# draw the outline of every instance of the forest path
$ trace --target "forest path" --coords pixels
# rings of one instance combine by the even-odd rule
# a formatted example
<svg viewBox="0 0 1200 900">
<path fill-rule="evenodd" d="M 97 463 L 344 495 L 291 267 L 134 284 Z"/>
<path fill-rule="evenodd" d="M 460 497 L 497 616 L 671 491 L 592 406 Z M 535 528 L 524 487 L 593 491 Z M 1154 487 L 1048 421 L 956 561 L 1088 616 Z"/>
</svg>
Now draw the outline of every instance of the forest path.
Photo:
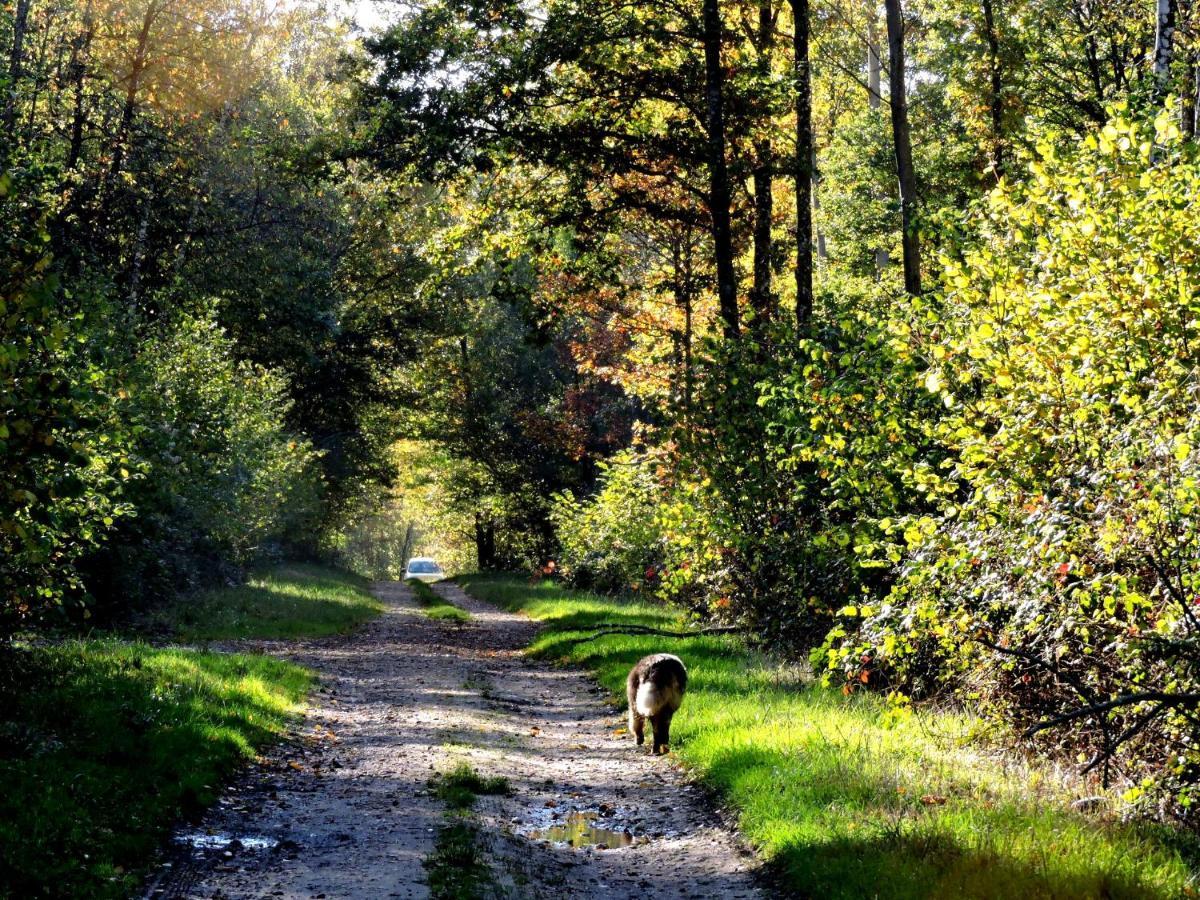
<svg viewBox="0 0 1200 900">
<path fill-rule="evenodd" d="M 443 598 L 473 613 L 464 626 L 425 617 L 405 584 L 392 582 L 374 585 L 387 611 L 351 636 L 307 642 L 255 642 L 255 647 L 317 670 L 322 681 L 299 737 L 225 793 L 198 828 L 177 835 L 181 850 L 148 887 L 147 898 L 417 898 L 430 896 L 425 865 L 449 819 L 430 787 L 430 777 L 469 762 L 483 777 L 506 776 L 513 790 L 509 796 L 480 796 L 469 816 L 493 879 L 488 895 L 523 898 L 758 898 L 755 859 L 723 825 L 709 801 L 668 758 L 655 758 L 623 732 L 624 718 L 586 674 L 534 662 L 521 654 L 538 626 L 467 595 L 450 582 L 434 586 Z M 564 842 L 567 834 L 614 845 L 571 847 Z"/>
</svg>

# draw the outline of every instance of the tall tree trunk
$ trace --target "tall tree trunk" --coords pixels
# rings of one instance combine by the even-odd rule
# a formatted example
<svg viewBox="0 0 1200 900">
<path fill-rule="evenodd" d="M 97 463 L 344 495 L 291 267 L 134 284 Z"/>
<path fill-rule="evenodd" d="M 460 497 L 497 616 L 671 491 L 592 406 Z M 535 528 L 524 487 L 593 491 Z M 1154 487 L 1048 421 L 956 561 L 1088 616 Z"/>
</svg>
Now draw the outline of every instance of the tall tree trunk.
<svg viewBox="0 0 1200 900">
<path fill-rule="evenodd" d="M 724 76 L 721 63 L 722 23 L 718 0 L 703 0 L 703 40 L 705 64 L 707 151 L 709 173 L 709 203 L 717 278 L 719 309 L 726 337 L 733 340 L 740 334 L 740 324 L 732 240 L 729 179 L 725 154 L 725 131 L 723 97 Z"/>
<path fill-rule="evenodd" d="M 134 242 L 129 280 L 128 307 L 131 313 L 135 313 L 138 306 L 143 269 L 146 252 L 146 246 L 151 210 L 151 202 L 148 196 L 143 200 L 141 212 Z"/>
<path fill-rule="evenodd" d="M 821 176 L 816 164 L 815 151 L 812 163 L 813 183 L 813 200 L 812 205 L 814 217 L 818 217 L 821 208 L 820 199 Z M 827 259 L 826 236 L 818 226 L 815 231 L 816 237 L 816 257 L 823 264 Z"/>
<path fill-rule="evenodd" d="M 151 32 L 160 10 L 159 6 L 152 2 L 148 6 L 144 15 L 127 80 L 126 91 L 120 119 L 114 142 L 112 159 L 106 178 L 106 184 L 119 173 L 124 162 L 126 146 L 133 124 L 137 109 L 137 102 L 143 76 L 149 63 L 149 45 Z"/>
<path fill-rule="evenodd" d="M 790 0 L 793 17 L 793 48 L 794 100 L 796 119 L 795 175 L 797 250 L 795 273 L 796 289 L 796 317 L 801 329 L 808 327 L 813 311 L 812 179 L 814 147 L 811 118 L 812 95 L 809 56 L 809 13 L 808 0 Z"/>
<path fill-rule="evenodd" d="M 1189 55 L 1187 82 L 1182 93 L 1181 108 L 1182 131 L 1189 140 L 1195 140 L 1200 129 L 1198 119 L 1200 115 L 1200 63 L 1198 63 L 1196 52 L 1192 51 Z"/>
<path fill-rule="evenodd" d="M 754 309 L 757 328 L 762 329 L 774 315 L 773 278 L 775 265 L 772 230 L 774 208 L 773 195 L 774 154 L 770 137 L 765 134 L 754 141 L 755 163 L 752 174 L 754 195 L 754 280 L 750 302 Z M 769 77 L 774 36 L 775 18 L 771 0 L 758 0 L 758 27 L 756 41 L 759 75 L 765 80 Z M 770 118 L 767 114 L 767 126 Z"/>
<path fill-rule="evenodd" d="M 882 68 L 877 27 L 877 10 L 874 0 L 867 0 L 867 41 L 868 105 L 871 110 L 879 110 L 881 103 L 881 72 Z M 875 250 L 875 262 L 876 278 L 881 277 L 883 272 L 891 264 L 888 248 L 880 247 Z"/>
<path fill-rule="evenodd" d="M 28 25 L 28 18 L 31 0 L 17 0 L 13 21 L 13 34 L 9 60 L 8 95 L 5 100 L 3 116 L 3 126 L 5 135 L 11 139 L 16 120 L 19 83 L 22 76 L 23 52 L 24 40 Z"/>
<path fill-rule="evenodd" d="M 904 50 L 904 27 L 900 0 L 885 0 L 889 51 L 889 93 L 894 147 L 901 204 L 903 265 L 905 289 L 912 297 L 921 294 L 920 249 L 916 222 L 917 206 L 915 173 L 913 165 L 907 107 Z"/>
<path fill-rule="evenodd" d="M 1170 68 L 1173 55 L 1173 42 L 1176 19 L 1176 0 L 1156 0 L 1156 28 L 1153 63 L 1153 72 L 1155 80 L 1154 95 L 1156 102 L 1166 95 L 1169 85 Z"/>
<path fill-rule="evenodd" d="M 992 165 L 998 180 L 1003 177 L 1005 162 L 1005 143 L 1003 131 L 1003 99 L 1002 66 L 1000 51 L 999 36 L 995 25 L 994 0 L 982 0 L 982 4 L 989 55 L 989 72 L 990 78 L 989 107 L 992 127 L 993 153 Z"/>
<path fill-rule="evenodd" d="M 494 520 L 476 511 L 474 519 L 475 540 L 478 566 L 481 571 L 487 571 L 496 568 L 495 527 Z"/>
<path fill-rule="evenodd" d="M 877 15 L 873 0 L 868 0 L 867 7 L 867 44 L 868 104 L 870 109 L 877 110 L 881 104 L 881 73 L 882 67 L 877 30 Z"/>
<path fill-rule="evenodd" d="M 87 71 L 87 63 L 95 28 L 90 2 L 86 8 L 83 20 L 83 30 L 74 38 L 69 66 L 72 87 L 73 107 L 69 146 L 66 163 L 66 171 L 72 171 L 78 166 L 82 153 L 84 129 L 86 121 L 85 92 L 84 88 Z"/>
</svg>

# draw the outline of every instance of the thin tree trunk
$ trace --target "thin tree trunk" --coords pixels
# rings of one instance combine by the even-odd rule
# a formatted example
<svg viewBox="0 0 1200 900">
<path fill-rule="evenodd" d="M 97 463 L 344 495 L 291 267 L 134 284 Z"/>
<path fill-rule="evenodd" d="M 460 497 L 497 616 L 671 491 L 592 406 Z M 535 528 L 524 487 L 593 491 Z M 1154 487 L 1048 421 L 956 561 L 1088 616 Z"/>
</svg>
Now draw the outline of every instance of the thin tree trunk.
<svg viewBox="0 0 1200 900">
<path fill-rule="evenodd" d="M 904 29 L 900 0 L 885 0 L 889 51 L 889 99 L 891 111 L 893 138 L 901 203 L 903 264 L 905 289 L 912 297 L 921 294 L 920 249 L 916 222 L 917 206 L 915 173 L 913 165 L 907 107 L 904 50 Z"/>
<path fill-rule="evenodd" d="M 772 179 L 774 172 L 773 146 L 769 136 L 765 135 L 755 141 L 755 166 L 752 174 L 754 195 L 754 281 L 751 300 L 755 313 L 756 328 L 762 329 L 774 315 L 773 283 L 774 261 L 772 226 L 774 208 Z M 769 75 L 775 20 L 771 0 L 759 0 L 757 46 L 759 74 L 765 78 Z"/>
<path fill-rule="evenodd" d="M 126 143 L 129 138 L 137 108 L 137 100 L 142 78 L 148 65 L 150 34 L 160 10 L 156 3 L 151 3 L 144 14 L 129 74 L 121 116 L 114 142 L 112 158 L 106 181 L 115 177 L 121 170 L 125 155 Z"/>
<path fill-rule="evenodd" d="M 874 0 L 867 0 L 867 41 L 868 105 L 871 110 L 879 110 L 881 103 L 881 72 L 882 68 L 877 29 L 877 14 Z M 875 263 L 876 277 L 880 278 L 885 269 L 890 265 L 890 254 L 886 248 L 880 247 L 875 250 Z"/>
<path fill-rule="evenodd" d="M 725 131 L 723 97 L 724 76 L 721 63 L 722 24 L 718 0 L 704 0 L 703 4 L 707 148 L 709 175 L 709 203 L 717 278 L 719 309 L 726 338 L 735 339 L 739 334 L 740 328 L 730 211 L 731 201 L 727 165 L 725 157 Z"/>
<path fill-rule="evenodd" d="M 131 312 L 136 311 L 138 303 L 144 262 L 151 208 L 150 198 L 145 198 L 142 204 L 142 208 L 133 248 L 129 283 L 128 306 Z"/>
<path fill-rule="evenodd" d="M 795 273 L 796 289 L 796 317 L 801 329 L 805 328 L 811 320 L 813 310 L 812 181 L 814 148 L 811 118 L 812 95 L 809 56 L 809 11 L 808 0 L 790 0 L 793 16 L 793 47 L 794 99 L 796 119 L 795 173 L 797 249 Z"/>
<path fill-rule="evenodd" d="M 877 16 L 873 0 L 868 0 L 867 39 L 868 104 L 870 109 L 878 110 L 881 104 L 881 72 L 882 68 L 877 31 Z"/>
<path fill-rule="evenodd" d="M 1196 121 L 1197 97 L 1196 93 L 1197 79 L 1200 74 L 1200 68 L 1197 64 L 1196 50 L 1189 49 L 1186 58 L 1186 67 L 1185 80 L 1180 93 L 1180 131 L 1189 142 L 1195 140 L 1196 134 Z"/>
<path fill-rule="evenodd" d="M 815 149 L 812 163 L 813 183 L 813 199 L 812 203 L 814 218 L 819 218 L 820 208 L 820 193 L 821 179 L 819 170 L 816 165 Z M 826 262 L 827 256 L 826 238 L 824 232 L 816 226 L 816 252 L 817 258 L 822 264 Z"/>
<path fill-rule="evenodd" d="M 1005 142 L 1003 131 L 1003 95 L 1002 72 L 999 38 L 995 23 L 993 0 L 981 0 L 985 24 L 985 35 L 989 50 L 989 68 L 990 82 L 989 105 L 992 126 L 993 154 L 992 164 L 997 180 L 1003 177 L 1005 164 L 1004 154 Z"/>
<path fill-rule="evenodd" d="M 23 44 L 28 25 L 28 17 L 31 0 L 17 0 L 13 22 L 13 36 L 10 51 L 8 89 L 8 95 L 5 102 L 3 118 L 4 134 L 11 139 L 16 120 L 18 85 L 22 76 Z"/>
<path fill-rule="evenodd" d="M 754 281 L 751 300 L 757 325 L 761 327 L 769 321 L 773 313 L 773 264 L 772 229 L 773 207 L 771 146 L 769 141 L 756 142 L 756 164 L 753 173 L 754 197 Z"/>
<path fill-rule="evenodd" d="M 78 166 L 81 156 L 83 144 L 83 135 L 86 115 L 84 85 L 87 72 L 87 61 L 94 33 L 94 23 L 89 2 L 85 12 L 83 29 L 73 42 L 70 67 L 73 96 L 73 112 L 70 133 L 70 140 L 66 164 L 67 171 L 72 171 Z"/>
<path fill-rule="evenodd" d="M 1153 63 L 1153 72 L 1155 80 L 1154 96 L 1157 102 L 1168 92 L 1170 71 L 1173 54 L 1173 42 L 1176 18 L 1176 0 L 1156 0 L 1156 28 Z"/>
</svg>

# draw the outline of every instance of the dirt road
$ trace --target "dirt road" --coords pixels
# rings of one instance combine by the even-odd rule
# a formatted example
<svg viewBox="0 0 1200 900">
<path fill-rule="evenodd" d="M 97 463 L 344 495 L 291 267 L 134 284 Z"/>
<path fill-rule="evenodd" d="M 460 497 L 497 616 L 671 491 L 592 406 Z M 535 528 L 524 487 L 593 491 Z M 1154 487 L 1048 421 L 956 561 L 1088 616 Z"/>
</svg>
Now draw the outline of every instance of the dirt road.
<svg viewBox="0 0 1200 900">
<path fill-rule="evenodd" d="M 526 898 L 758 898 L 754 859 L 723 826 L 700 790 L 690 785 L 668 758 L 654 758 L 622 732 L 622 715 L 586 675 L 527 660 L 521 653 L 537 626 L 468 596 L 452 583 L 436 586 L 444 598 L 474 614 L 467 626 L 431 620 L 420 611 L 405 584 L 381 582 L 375 589 L 388 608 L 382 616 L 351 636 L 304 643 L 266 643 L 259 646 L 311 668 L 321 675 L 320 691 L 297 739 L 227 792 L 198 828 L 179 832 L 179 851 L 150 884 L 148 898 L 418 898 L 430 896 L 426 863 L 448 821 L 445 808 L 430 789 L 430 778 L 466 761 L 482 775 L 509 778 L 511 796 L 480 797 L 470 817 L 488 869 L 490 896 Z"/>
</svg>

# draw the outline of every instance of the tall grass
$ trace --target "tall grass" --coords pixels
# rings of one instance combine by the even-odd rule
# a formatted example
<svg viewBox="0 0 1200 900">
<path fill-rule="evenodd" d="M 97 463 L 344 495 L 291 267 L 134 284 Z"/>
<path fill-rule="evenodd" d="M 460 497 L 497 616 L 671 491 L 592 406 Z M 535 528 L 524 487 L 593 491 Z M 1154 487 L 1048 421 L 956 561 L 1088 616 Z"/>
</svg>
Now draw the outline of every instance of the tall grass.
<svg viewBox="0 0 1200 900">
<path fill-rule="evenodd" d="M 1028 763 L 973 738 L 979 724 L 966 715 L 924 709 L 898 719 L 876 696 L 843 694 L 811 684 L 726 636 L 671 639 L 648 636 L 611 636 L 581 643 L 570 643 L 602 622 L 678 628 L 680 615 L 664 607 L 591 596 L 548 583 L 532 586 L 513 579 L 467 575 L 458 579 L 469 592 L 530 616 L 546 626 L 531 647 L 540 656 L 586 665 L 618 697 L 629 667 L 644 654 L 668 650 L 684 658 L 690 674 L 687 698 L 671 729 L 677 756 L 736 809 L 743 832 L 797 895 L 823 898 L 912 900 L 934 898 L 1174 898 L 1196 895 L 1198 850 L 1195 838 L 1159 826 L 1075 813 L 1069 806 L 1081 786 L 1052 766 Z"/>
</svg>

